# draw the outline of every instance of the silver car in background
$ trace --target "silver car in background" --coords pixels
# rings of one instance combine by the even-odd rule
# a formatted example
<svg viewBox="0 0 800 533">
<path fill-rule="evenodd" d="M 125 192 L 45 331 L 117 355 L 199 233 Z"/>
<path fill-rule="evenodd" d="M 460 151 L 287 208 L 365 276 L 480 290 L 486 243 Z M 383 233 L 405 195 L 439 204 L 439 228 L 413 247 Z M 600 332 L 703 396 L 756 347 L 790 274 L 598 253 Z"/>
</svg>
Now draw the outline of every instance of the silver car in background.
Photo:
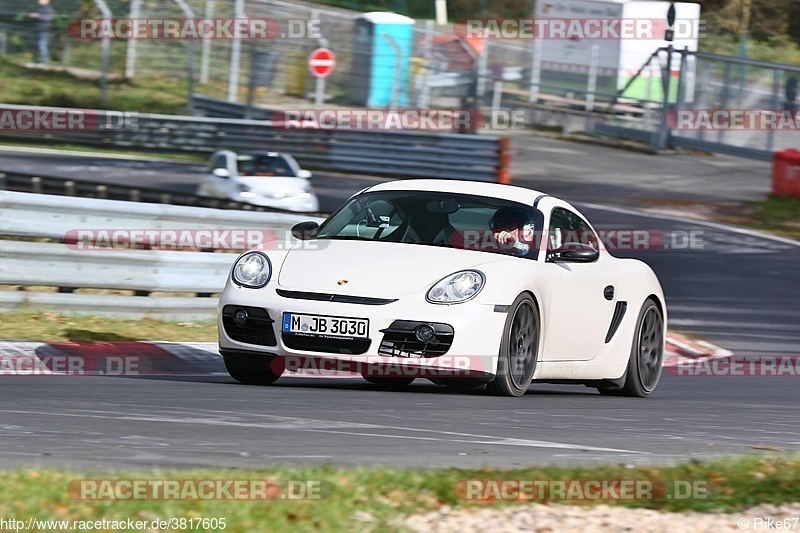
<svg viewBox="0 0 800 533">
<path fill-rule="evenodd" d="M 277 152 L 258 152 L 238 153 L 228 150 L 221 150 L 212 155 L 207 173 L 203 178 L 197 189 L 197 195 L 240 202 L 298 212 L 319 212 L 319 201 L 310 182 L 311 172 L 302 169 L 291 155 Z"/>
</svg>

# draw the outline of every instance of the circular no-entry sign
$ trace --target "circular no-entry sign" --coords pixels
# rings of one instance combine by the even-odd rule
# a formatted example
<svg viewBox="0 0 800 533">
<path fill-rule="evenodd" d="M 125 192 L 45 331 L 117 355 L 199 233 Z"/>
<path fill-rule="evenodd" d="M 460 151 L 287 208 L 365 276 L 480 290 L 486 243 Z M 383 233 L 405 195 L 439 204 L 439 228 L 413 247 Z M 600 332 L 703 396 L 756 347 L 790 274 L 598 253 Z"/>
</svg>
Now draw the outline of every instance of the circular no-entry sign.
<svg viewBox="0 0 800 533">
<path fill-rule="evenodd" d="M 312 75 L 319 78 L 325 78 L 333 72 L 335 65 L 335 57 L 332 51 L 326 48 L 318 48 L 311 53 L 309 57 L 308 64 L 309 69 Z"/>
</svg>

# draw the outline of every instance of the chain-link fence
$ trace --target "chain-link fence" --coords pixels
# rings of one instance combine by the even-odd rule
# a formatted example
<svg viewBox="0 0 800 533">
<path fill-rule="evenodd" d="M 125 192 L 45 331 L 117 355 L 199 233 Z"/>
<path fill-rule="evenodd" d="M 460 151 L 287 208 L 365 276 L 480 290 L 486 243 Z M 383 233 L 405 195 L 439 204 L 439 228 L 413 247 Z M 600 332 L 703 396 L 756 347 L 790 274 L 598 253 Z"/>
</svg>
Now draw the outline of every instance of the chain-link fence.
<svg viewBox="0 0 800 533">
<path fill-rule="evenodd" d="M 631 118 L 622 114 L 604 117 L 595 127 L 598 133 L 643 140 L 657 146 L 685 147 L 764 159 L 770 158 L 773 152 L 800 146 L 800 103 L 797 97 L 800 66 L 796 66 L 737 57 L 683 51 L 673 54 L 673 60 L 669 103 L 665 107 L 662 90 L 667 52 L 663 49 L 639 75 L 659 89 L 657 100 L 630 98 L 623 93 L 619 100 L 644 110 L 642 117 Z"/>
<path fill-rule="evenodd" d="M 431 20 L 412 21 L 401 65 L 398 49 L 383 47 L 387 68 L 377 73 L 361 67 L 370 57 L 365 53 L 358 12 L 319 5 L 275 0 L 107 0 L 114 18 L 151 19 L 266 19 L 279 23 L 279 31 L 270 39 L 141 39 L 111 40 L 109 72 L 143 83 L 160 78 L 192 83 L 186 91 L 233 102 L 247 102 L 272 108 L 312 107 L 316 81 L 307 68 L 309 53 L 319 47 L 327 47 L 336 54 L 336 68 L 325 81 L 325 105 L 461 109 L 526 109 L 530 122 L 562 124 L 567 130 L 580 129 L 606 134 L 622 134 L 660 146 L 675 143 L 713 149 L 723 147 L 761 157 L 772 151 L 799 144 L 797 130 L 764 127 L 738 128 L 666 123 L 671 119 L 714 110 L 785 110 L 795 106 L 800 67 L 675 49 L 668 69 L 666 51 L 655 52 L 647 62 L 637 57 L 621 60 L 622 43 L 601 40 L 555 41 L 544 39 L 467 39 L 451 26 L 437 26 Z M 73 39 L 66 35 L 66 23 L 72 19 L 102 17 L 101 0 L 52 0 L 57 15 L 51 34 L 52 64 L 102 70 L 102 41 Z M 31 22 L 26 13 L 36 5 L 19 4 L 16 0 L 0 0 L 0 55 L 31 61 Z M 369 75 L 392 88 L 392 101 L 371 105 L 358 97 Z M 665 88 L 664 72 L 669 72 L 670 86 Z M 655 40 L 639 48 L 658 47 Z M 664 109 L 665 89 L 671 103 Z M 616 94 L 622 83 L 628 83 L 624 91 Z"/>
</svg>

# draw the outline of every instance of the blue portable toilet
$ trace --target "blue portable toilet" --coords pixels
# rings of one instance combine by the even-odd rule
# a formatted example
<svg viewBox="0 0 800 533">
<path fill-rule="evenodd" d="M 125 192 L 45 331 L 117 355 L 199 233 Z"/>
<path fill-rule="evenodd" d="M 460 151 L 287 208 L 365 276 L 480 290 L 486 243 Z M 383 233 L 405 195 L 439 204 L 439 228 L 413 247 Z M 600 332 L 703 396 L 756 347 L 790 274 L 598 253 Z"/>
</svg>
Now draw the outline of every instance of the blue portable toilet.
<svg viewBox="0 0 800 533">
<path fill-rule="evenodd" d="M 354 104 L 369 107 L 387 107 L 391 105 L 394 91 L 396 91 L 397 105 L 402 108 L 408 106 L 408 72 L 413 43 L 413 31 L 414 19 L 391 12 L 371 12 L 363 14 L 356 19 L 352 68 L 352 100 Z"/>
</svg>

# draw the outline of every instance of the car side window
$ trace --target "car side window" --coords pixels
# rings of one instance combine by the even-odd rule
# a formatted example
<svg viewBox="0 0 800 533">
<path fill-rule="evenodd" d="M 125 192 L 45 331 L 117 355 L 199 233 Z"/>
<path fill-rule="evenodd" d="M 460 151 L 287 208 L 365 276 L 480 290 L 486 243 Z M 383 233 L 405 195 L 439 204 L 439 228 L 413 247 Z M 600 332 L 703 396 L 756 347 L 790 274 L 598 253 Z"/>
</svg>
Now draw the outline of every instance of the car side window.
<svg viewBox="0 0 800 533">
<path fill-rule="evenodd" d="M 598 240 L 597 236 L 586 221 L 574 212 L 564 208 L 556 207 L 551 214 L 548 235 L 548 251 L 556 250 L 569 243 L 579 243 L 586 244 L 592 247 L 596 250 L 599 250 Z"/>
<path fill-rule="evenodd" d="M 220 154 L 213 158 L 211 162 L 211 171 L 220 168 L 227 169 L 227 158 L 224 154 Z"/>
</svg>

